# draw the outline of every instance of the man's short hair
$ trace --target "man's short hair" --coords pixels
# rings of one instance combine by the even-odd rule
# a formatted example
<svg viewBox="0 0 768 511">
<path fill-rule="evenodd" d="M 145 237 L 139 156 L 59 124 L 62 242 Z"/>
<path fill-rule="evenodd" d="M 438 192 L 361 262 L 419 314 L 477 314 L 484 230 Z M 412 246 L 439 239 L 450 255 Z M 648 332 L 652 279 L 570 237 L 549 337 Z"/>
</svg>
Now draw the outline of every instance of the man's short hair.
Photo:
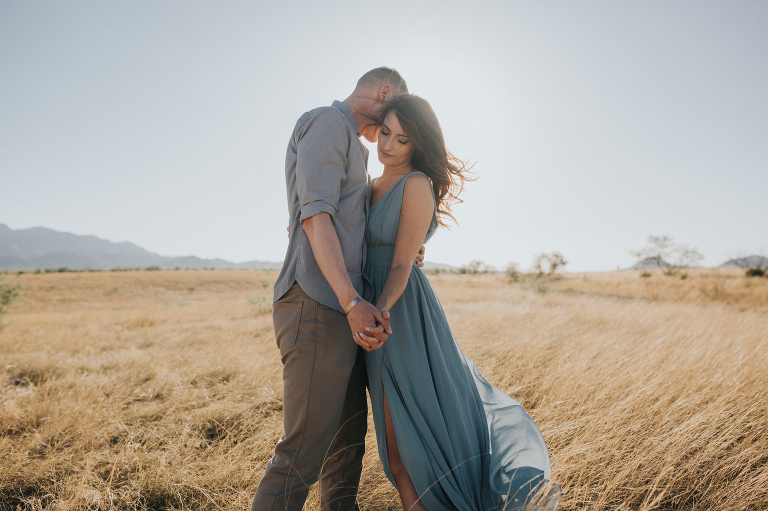
<svg viewBox="0 0 768 511">
<path fill-rule="evenodd" d="M 398 71 L 393 68 L 382 66 L 369 71 L 362 76 L 357 83 L 356 89 L 360 89 L 367 88 L 381 84 L 388 84 L 392 87 L 394 95 L 407 94 L 408 92 L 407 84 Z"/>
</svg>

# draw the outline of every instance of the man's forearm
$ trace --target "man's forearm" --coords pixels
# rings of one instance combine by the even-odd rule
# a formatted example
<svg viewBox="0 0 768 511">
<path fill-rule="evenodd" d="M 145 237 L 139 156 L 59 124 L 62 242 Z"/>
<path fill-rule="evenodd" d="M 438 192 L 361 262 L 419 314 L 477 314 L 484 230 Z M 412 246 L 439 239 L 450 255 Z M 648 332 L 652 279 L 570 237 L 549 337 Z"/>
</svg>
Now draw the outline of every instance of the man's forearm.
<svg viewBox="0 0 768 511">
<path fill-rule="evenodd" d="M 358 294 L 351 282 L 345 265 L 340 243 L 330 216 L 326 213 L 320 213 L 305 220 L 302 225 L 311 245 L 314 257 L 320 269 L 334 291 L 342 308 L 350 303 Z"/>
</svg>

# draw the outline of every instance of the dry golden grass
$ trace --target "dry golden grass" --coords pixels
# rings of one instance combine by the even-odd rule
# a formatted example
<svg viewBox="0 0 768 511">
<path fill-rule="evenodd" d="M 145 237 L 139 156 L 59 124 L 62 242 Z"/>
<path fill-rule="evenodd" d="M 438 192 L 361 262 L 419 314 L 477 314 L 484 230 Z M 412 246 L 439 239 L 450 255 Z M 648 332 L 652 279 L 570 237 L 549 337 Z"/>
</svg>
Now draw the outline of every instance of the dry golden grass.
<svg viewBox="0 0 768 511">
<path fill-rule="evenodd" d="M 282 426 L 280 365 L 271 325 L 269 298 L 276 273 L 249 271 L 171 271 L 165 272 L 79 273 L 9 276 L 9 281 L 25 285 L 23 304 L 8 317 L 14 322 L 0 333 L 0 509 L 246 509 Z M 551 452 L 554 478 L 565 488 L 561 509 L 768 509 L 768 377 L 768 332 L 767 279 L 747 279 L 733 272 L 698 270 L 683 280 L 654 275 L 643 280 L 634 272 L 565 276 L 539 292 L 531 282 L 512 285 L 499 275 L 438 275 L 431 277 L 461 345 L 492 383 L 522 402 L 542 430 Z M 363 510 L 399 509 L 395 493 L 383 476 L 371 433 L 360 497 Z M 704 291 L 712 282 L 722 283 L 717 294 Z M 318 509 L 313 491 L 307 508 Z"/>
<path fill-rule="evenodd" d="M 578 273 L 558 275 L 555 288 L 604 295 L 638 298 L 649 300 L 670 300 L 704 304 L 718 303 L 743 308 L 768 310 L 768 278 L 745 278 L 745 271 L 736 267 L 725 269 L 688 269 L 674 276 L 663 275 L 660 270 L 640 271 L 627 271 L 600 273 Z"/>
</svg>

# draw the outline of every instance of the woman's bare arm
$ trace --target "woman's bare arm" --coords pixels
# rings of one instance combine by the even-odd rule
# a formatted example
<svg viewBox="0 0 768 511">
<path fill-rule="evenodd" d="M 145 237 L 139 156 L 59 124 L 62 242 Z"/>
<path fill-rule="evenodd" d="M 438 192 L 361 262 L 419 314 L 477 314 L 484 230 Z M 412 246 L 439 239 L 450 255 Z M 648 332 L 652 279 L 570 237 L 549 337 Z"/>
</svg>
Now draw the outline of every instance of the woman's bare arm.
<svg viewBox="0 0 768 511">
<path fill-rule="evenodd" d="M 434 201 L 432 187 L 428 178 L 420 174 L 405 177 L 407 180 L 404 187 L 401 210 L 393 260 L 382 294 L 377 304 L 377 308 L 383 311 L 388 311 L 397 301 L 405 290 L 410 274 L 412 265 L 423 244 L 434 214 Z"/>
</svg>

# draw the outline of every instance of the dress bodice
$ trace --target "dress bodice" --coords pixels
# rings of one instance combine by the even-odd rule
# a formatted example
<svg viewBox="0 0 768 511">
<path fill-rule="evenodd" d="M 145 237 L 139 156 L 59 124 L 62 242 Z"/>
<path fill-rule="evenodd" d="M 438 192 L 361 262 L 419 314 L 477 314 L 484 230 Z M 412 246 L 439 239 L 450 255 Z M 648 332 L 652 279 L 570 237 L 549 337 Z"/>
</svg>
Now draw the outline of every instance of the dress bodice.
<svg viewBox="0 0 768 511">
<path fill-rule="evenodd" d="M 425 175 L 421 172 L 413 171 L 402 178 L 391 188 L 370 208 L 369 217 L 366 229 L 366 241 L 369 247 L 386 246 L 394 247 L 398 228 L 405 184 L 408 178 L 416 174 Z M 439 225 L 437 217 L 436 203 L 433 215 L 424 243 L 430 239 Z"/>
</svg>

